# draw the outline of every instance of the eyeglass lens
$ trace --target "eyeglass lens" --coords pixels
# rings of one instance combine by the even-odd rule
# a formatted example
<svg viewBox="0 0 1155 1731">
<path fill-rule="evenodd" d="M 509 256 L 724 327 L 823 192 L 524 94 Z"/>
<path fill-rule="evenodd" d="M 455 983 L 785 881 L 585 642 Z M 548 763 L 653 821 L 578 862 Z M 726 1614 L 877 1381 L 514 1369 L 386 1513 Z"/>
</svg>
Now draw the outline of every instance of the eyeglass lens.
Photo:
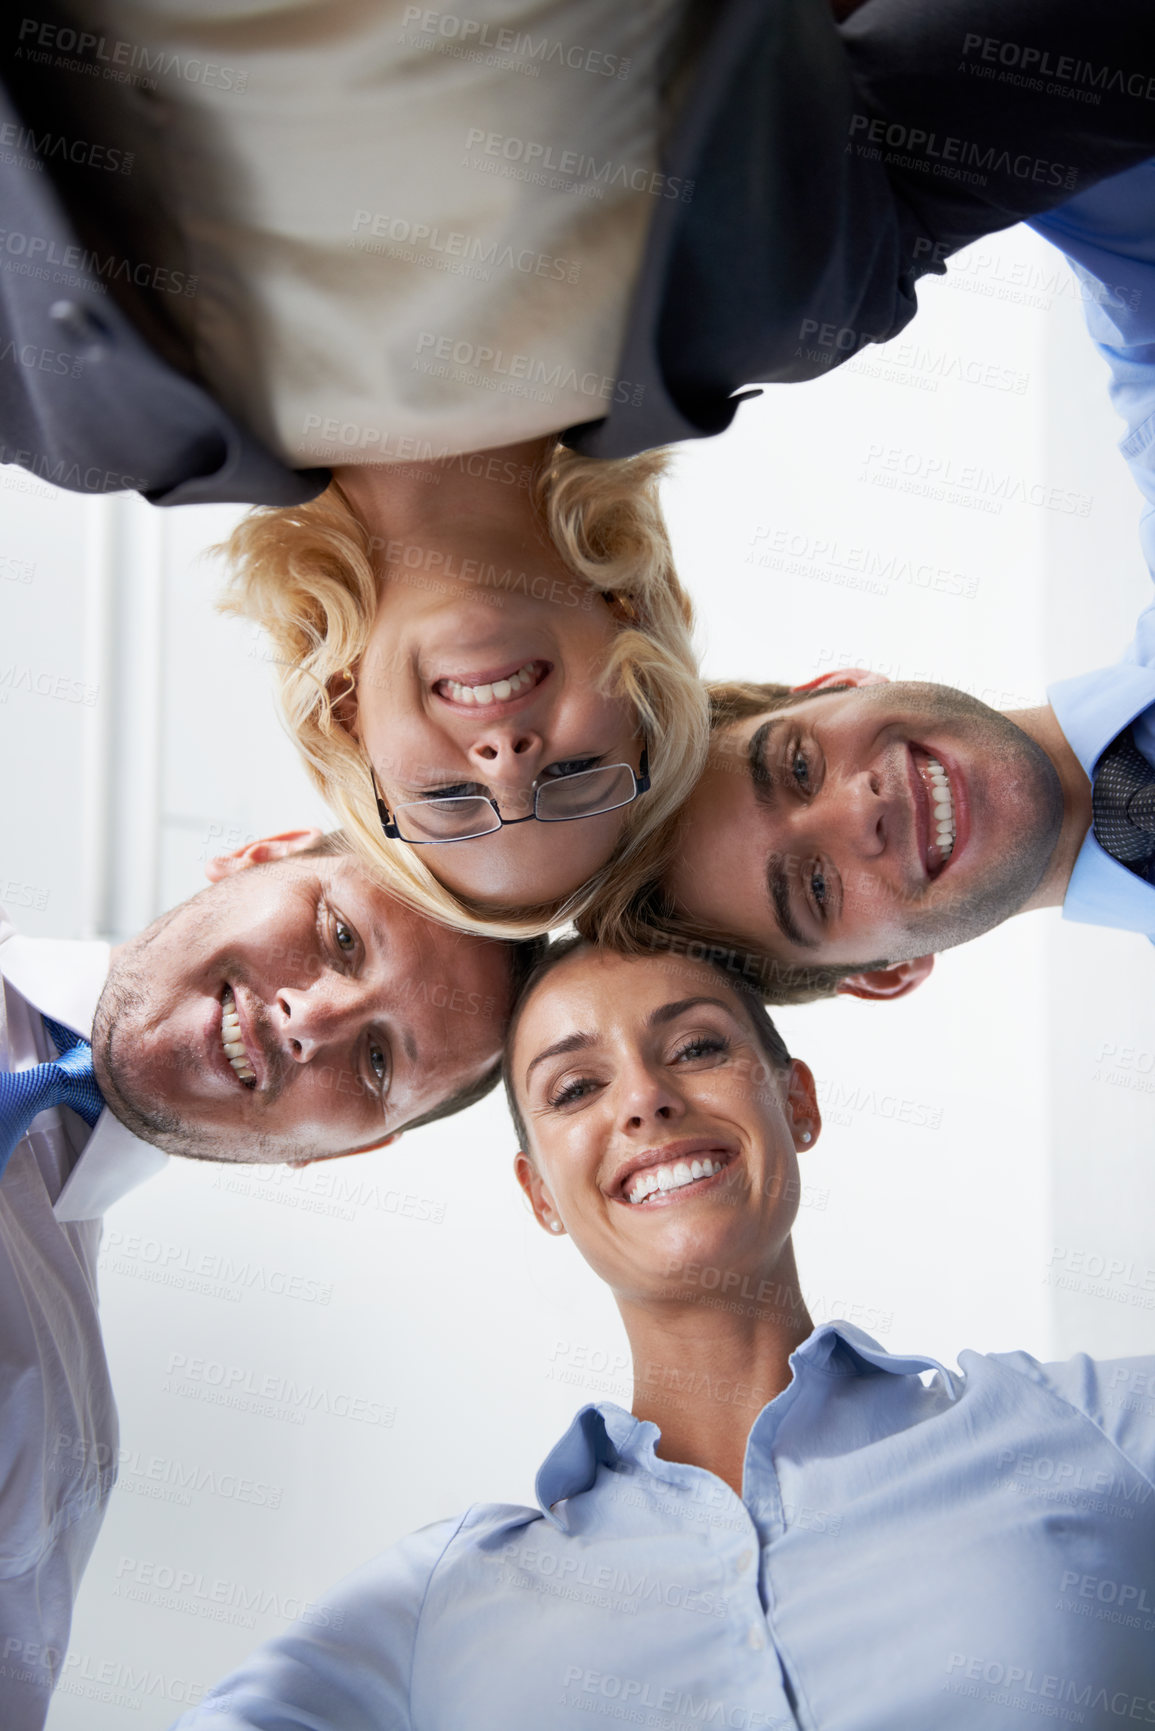
<svg viewBox="0 0 1155 1731">
<path fill-rule="evenodd" d="M 546 782 L 536 789 L 535 814 L 543 822 L 561 822 L 602 813 L 630 802 L 635 792 L 635 776 L 628 765 L 605 766 Z M 482 796 L 457 796 L 402 804 L 395 809 L 394 818 L 402 839 L 420 841 L 438 841 L 467 839 L 494 832 L 502 826 L 492 804 Z"/>
</svg>

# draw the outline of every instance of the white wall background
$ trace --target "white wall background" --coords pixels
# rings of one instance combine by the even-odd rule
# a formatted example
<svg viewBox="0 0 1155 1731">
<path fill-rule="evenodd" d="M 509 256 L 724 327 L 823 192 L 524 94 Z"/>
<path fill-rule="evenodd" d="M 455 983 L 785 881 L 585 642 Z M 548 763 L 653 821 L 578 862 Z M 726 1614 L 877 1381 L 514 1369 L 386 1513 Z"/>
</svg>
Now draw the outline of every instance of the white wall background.
<svg viewBox="0 0 1155 1731">
<path fill-rule="evenodd" d="M 376 1155 L 297 1175 L 175 1164 L 109 1214 L 102 1281 L 106 1336 L 123 1418 L 121 1481 L 82 1589 L 68 1668 L 49 1731 L 158 1727 L 331 1582 L 406 1531 L 478 1498 L 531 1500 L 534 1468 L 583 1399 L 629 1396 L 617 1316 L 567 1241 L 550 1242 L 531 1224 L 509 1172 L 512 1139 L 498 1099 Z M 1134 539 L 1139 500 L 1114 447 L 1117 431 L 1066 266 L 1034 235 L 1018 230 L 960 256 L 945 281 L 923 286 L 923 312 L 905 338 L 804 389 L 777 389 L 744 408 L 727 436 L 682 450 L 666 501 L 682 568 L 699 602 L 708 673 L 798 679 L 844 663 L 954 682 L 1008 709 L 1038 701 L 1048 680 L 1115 659 L 1150 588 Z M 1155 951 L 1141 938 L 1063 923 L 1057 913 L 1030 915 L 943 959 L 927 987 L 902 1004 L 814 1006 L 782 1017 L 788 1039 L 821 1079 L 827 1130 L 809 1160 L 797 1238 L 814 1314 L 858 1320 L 891 1348 L 1025 1348 L 1041 1356 L 1155 1351 Z M 262 648 L 246 626 L 213 613 L 219 573 L 199 556 L 233 521 L 228 509 L 153 512 L 133 499 L 82 501 L 5 470 L 0 478 L 0 724 L 7 791 L 0 887 L 23 929 L 44 936 L 126 932 L 198 887 L 206 856 L 321 814 L 276 723 Z M 1056 485 L 1091 501 L 1084 516 L 999 498 L 1000 482 Z M 973 361 L 1005 386 L 964 382 Z"/>
</svg>

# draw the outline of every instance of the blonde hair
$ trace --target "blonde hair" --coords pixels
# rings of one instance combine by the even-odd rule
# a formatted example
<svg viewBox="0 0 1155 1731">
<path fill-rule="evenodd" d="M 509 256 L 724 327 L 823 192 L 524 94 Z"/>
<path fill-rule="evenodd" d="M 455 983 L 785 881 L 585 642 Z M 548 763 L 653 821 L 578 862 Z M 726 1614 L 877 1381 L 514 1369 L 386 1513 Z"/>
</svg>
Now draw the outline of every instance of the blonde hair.
<svg viewBox="0 0 1155 1731">
<path fill-rule="evenodd" d="M 557 443 L 536 478 L 536 498 L 551 539 L 571 571 L 615 604 L 622 621 L 598 684 L 633 703 L 649 748 L 651 789 L 625 809 L 623 831 L 609 861 L 575 892 L 553 901 L 504 912 L 459 895 L 439 882 L 422 855 L 427 851 L 384 839 L 362 748 L 334 715 L 330 693 L 365 650 L 378 605 L 379 580 L 372 563 L 375 542 L 335 483 L 304 506 L 253 509 L 220 549 L 233 568 L 221 607 L 261 624 L 271 639 L 278 671 L 281 712 L 314 782 L 335 812 L 362 859 L 385 888 L 422 914 L 487 937 L 534 937 L 581 914 L 624 872 L 631 880 L 654 869 L 652 837 L 663 834 L 702 770 L 708 741 L 708 707 L 691 641 L 692 605 L 676 574 L 657 487 L 668 460 L 663 451 L 612 461 L 585 458 Z"/>
</svg>

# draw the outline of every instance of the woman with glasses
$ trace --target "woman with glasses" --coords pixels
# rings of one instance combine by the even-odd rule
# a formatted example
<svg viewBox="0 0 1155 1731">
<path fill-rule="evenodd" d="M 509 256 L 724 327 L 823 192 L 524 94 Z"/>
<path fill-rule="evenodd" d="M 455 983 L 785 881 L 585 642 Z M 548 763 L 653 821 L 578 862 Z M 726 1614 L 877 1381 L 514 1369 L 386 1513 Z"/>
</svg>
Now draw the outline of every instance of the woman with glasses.
<svg viewBox="0 0 1155 1731">
<path fill-rule="evenodd" d="M 521 1145 L 516 1172 L 541 1227 L 568 1236 L 617 1301 L 633 1354 L 633 1411 L 605 1402 L 585 1407 L 537 1474 L 537 1508 L 484 1504 L 418 1532 L 348 1579 L 301 1624 L 263 1648 L 180 1723 L 180 1731 L 442 1731 L 562 1731 L 602 1718 L 675 1730 L 703 1726 L 752 1731 L 1018 1731 L 1028 1714 L 1094 1728 L 1155 1721 L 1151 1556 L 1155 1553 L 1155 1358 L 1042 1365 L 1025 1353 L 963 1353 L 958 1373 L 921 1354 L 892 1355 L 850 1324 L 811 1325 L 790 1240 L 800 1192 L 799 1168 L 821 1129 L 813 1076 L 787 1049 L 739 971 L 697 960 L 629 957 L 566 942 L 555 947 L 524 989 L 507 1044 L 507 1086 Z"/>
<path fill-rule="evenodd" d="M 321 499 L 301 507 L 255 511 L 237 528 L 225 550 L 233 567 L 229 605 L 262 625 L 271 640 L 285 718 L 318 787 L 377 876 L 419 912 L 490 935 L 532 935 L 587 908 L 623 866 L 644 870 L 703 764 L 708 716 L 690 639 L 691 607 L 677 578 L 658 500 L 659 453 L 613 463 L 580 458 L 547 437 L 485 454 L 479 461 L 342 469 Z"/>
</svg>

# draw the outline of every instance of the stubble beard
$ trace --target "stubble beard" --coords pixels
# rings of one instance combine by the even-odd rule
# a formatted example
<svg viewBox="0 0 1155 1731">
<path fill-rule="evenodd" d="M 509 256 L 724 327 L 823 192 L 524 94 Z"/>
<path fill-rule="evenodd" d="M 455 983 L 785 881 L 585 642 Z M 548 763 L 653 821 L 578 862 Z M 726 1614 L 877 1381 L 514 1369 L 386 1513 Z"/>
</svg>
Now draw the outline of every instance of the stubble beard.
<svg viewBox="0 0 1155 1731">
<path fill-rule="evenodd" d="M 950 687 L 930 686 L 918 688 L 933 696 L 922 711 L 932 725 L 978 724 L 983 729 L 983 762 L 988 784 L 1013 776 L 1022 786 L 1023 822 L 1008 828 L 1007 845 L 981 886 L 970 885 L 955 898 L 940 897 L 926 919 L 911 921 L 907 955 L 892 954 L 889 960 L 898 961 L 968 943 L 1021 911 L 1044 877 L 1061 834 L 1064 809 L 1062 786 L 1057 772 L 1045 750 L 1017 724 L 970 695 Z"/>
<path fill-rule="evenodd" d="M 149 966 L 151 950 L 168 927 L 180 914 L 188 917 L 189 901 L 163 914 L 127 944 L 113 962 L 95 1012 L 92 1038 L 94 1071 L 107 1106 L 132 1134 L 168 1153 L 197 1158 L 221 1158 L 209 1151 L 220 1146 L 220 1134 L 202 1129 L 185 1117 L 159 1089 L 156 1081 L 136 1074 L 131 1055 L 141 1032 L 163 1020 L 164 978 Z M 195 946 L 198 931 L 206 922 L 194 916 L 186 941 Z M 180 1073 L 181 1054 L 170 1053 L 171 1066 Z"/>
</svg>

